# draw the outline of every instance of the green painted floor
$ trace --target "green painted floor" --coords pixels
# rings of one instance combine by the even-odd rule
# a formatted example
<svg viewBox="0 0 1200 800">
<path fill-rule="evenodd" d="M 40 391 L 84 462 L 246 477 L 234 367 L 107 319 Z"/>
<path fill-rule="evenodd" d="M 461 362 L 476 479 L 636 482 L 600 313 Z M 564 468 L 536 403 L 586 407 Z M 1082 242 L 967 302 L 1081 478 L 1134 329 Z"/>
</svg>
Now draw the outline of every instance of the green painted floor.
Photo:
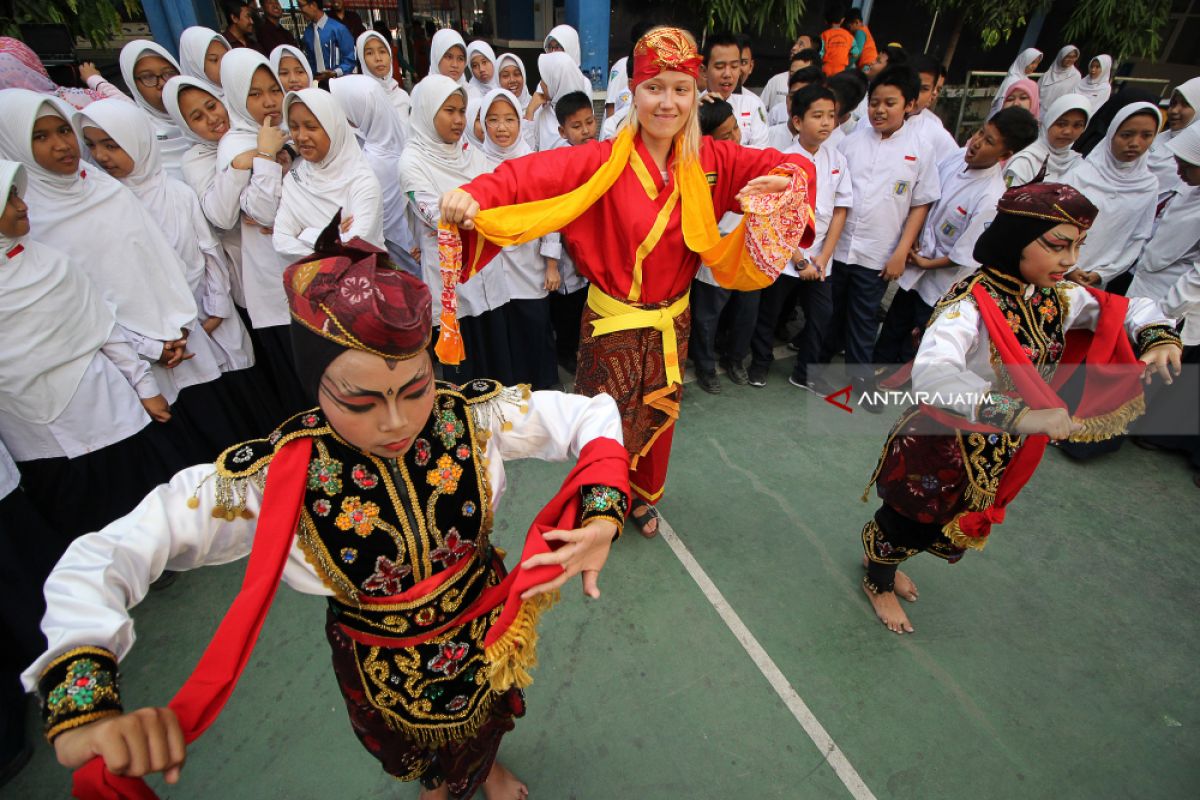
<svg viewBox="0 0 1200 800">
<path fill-rule="evenodd" d="M 1078 465 L 1052 450 L 987 549 L 951 566 L 927 556 L 909 564 L 922 596 L 910 609 L 917 633 L 897 638 L 877 624 L 859 587 L 860 528 L 875 506 L 858 501 L 890 420 L 850 416 L 787 384 L 787 364 L 778 364 L 766 389 L 729 386 L 719 398 L 687 389 L 663 514 L 877 798 L 1195 798 L 1200 777 L 1200 695 L 1194 683 L 1200 648 L 1195 596 L 1200 538 L 1200 494 L 1183 459 L 1127 447 L 1098 461 Z M 533 800 L 701 800 L 739 797 L 800 799 L 853 797 L 662 539 L 644 540 L 631 530 L 618 544 L 601 579 L 602 599 L 585 602 L 575 587 L 544 620 L 540 667 L 528 695 L 529 712 L 501 749 L 502 759 L 530 785 Z M 219 722 L 192 750 L 179 787 L 156 784 L 164 798 L 415 799 L 416 787 L 397 784 L 361 749 L 348 726 L 322 639 L 323 601 L 282 590 L 246 674 Z M 189 573 L 136 609 L 139 641 L 123 667 L 127 705 L 164 704 L 187 674 L 237 588 L 241 564 Z M 513 463 L 496 539 L 516 548 L 528 521 L 565 473 L 563 465 Z M 70 778 L 43 745 L 23 773 L 2 791 L 4 798 L 64 798 Z"/>
</svg>

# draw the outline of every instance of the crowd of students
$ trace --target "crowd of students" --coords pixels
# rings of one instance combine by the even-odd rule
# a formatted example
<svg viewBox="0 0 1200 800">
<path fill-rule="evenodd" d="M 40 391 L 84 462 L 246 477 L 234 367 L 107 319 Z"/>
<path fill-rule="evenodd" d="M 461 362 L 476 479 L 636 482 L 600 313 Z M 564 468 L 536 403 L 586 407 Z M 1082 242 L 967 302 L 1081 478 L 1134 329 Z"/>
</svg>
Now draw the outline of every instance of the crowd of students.
<svg viewBox="0 0 1200 800">
<path fill-rule="evenodd" d="M 0 224 L 0 310 L 8 332 L 0 349 L 0 487 L 7 518 L 46 532 L 45 546 L 19 563 L 52 564 L 65 543 L 114 519 L 175 472 L 271 428 L 311 404 L 293 367 L 284 268 L 315 253 L 322 235 L 366 241 L 441 296 L 438 227 L 441 196 L 513 158 L 613 137 L 631 112 L 630 60 L 612 65 L 604 114 L 597 118 L 576 31 L 560 25 L 546 38 L 532 92 L 522 59 L 445 28 L 431 37 L 428 74 L 406 92 L 389 36 L 364 29 L 350 47 L 317 1 L 300 7 L 311 24 L 300 44 L 282 41 L 265 51 L 230 45 L 270 41 L 270 30 L 254 32 L 237 3 L 225 34 L 193 26 L 181 36 L 178 59 L 155 41 L 130 41 L 119 54 L 126 94 L 91 71 L 87 90 L 56 87 L 31 51 L 13 39 L 0 40 L 0 80 L 0 121 L 0 185 L 7 202 Z M 825 370 L 839 353 L 864 400 L 879 386 L 901 386 L 938 298 L 980 267 L 973 250 L 1007 187 L 1054 180 L 1075 186 L 1100 210 L 1069 279 L 1156 300 L 1171 317 L 1200 320 L 1200 126 L 1194 126 L 1200 78 L 1175 87 L 1166 111 L 1126 91 L 1109 98 L 1110 57 L 1094 56 L 1085 78 L 1074 68 L 1080 50 L 1067 45 L 1035 84 L 1041 52 L 1023 51 L 1005 78 L 986 123 L 960 148 L 933 110 L 947 73 L 935 59 L 876 43 L 860 17 L 831 17 L 829 30 L 797 39 L 788 69 L 755 94 L 745 86 L 754 68 L 753 43 L 744 36 L 709 34 L 703 44 L 701 129 L 712 138 L 802 155 L 816 167 L 815 240 L 797 252 L 774 285 L 751 293 L 723 289 L 704 267 L 693 284 L 690 352 L 699 388 L 720 393 L 718 366 L 731 383 L 765 387 L 780 336 L 797 352 L 789 382 L 822 395 L 834 391 Z M 502 250 L 497 263 L 458 287 L 457 313 L 467 359 L 442 374 L 457 384 L 479 377 L 549 389 L 574 370 L 588 282 L 573 268 L 570 241 L 552 234 Z M 5 710 L 21 707 L 15 675 L 29 659 L 17 658 L 5 675 Z M 1192 363 L 1200 345 L 1200 323 L 1182 331 Z M 277 3 L 266 2 L 267 21 L 278 27 Z M 804 323 L 798 333 L 788 326 L 799 307 Z M 23 631 L 21 655 L 38 634 Z M 36 597 L 19 612 L 35 619 Z"/>
</svg>

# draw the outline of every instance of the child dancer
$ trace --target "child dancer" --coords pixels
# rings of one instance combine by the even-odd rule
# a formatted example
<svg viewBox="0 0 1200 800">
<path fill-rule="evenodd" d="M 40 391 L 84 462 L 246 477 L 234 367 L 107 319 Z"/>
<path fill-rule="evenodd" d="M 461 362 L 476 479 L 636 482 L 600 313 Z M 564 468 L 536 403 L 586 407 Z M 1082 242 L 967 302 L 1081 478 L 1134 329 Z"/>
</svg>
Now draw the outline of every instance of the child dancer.
<svg viewBox="0 0 1200 800">
<path fill-rule="evenodd" d="M 183 75 L 204 80 L 220 88 L 220 63 L 224 56 L 231 48 L 227 39 L 222 35 L 206 27 L 200 26 L 193 26 L 184 30 L 180 37 L 179 48 L 180 55 L 179 62 Z"/>
<path fill-rule="evenodd" d="M 880 620 L 895 634 L 914 631 L 896 596 L 917 600 L 916 586 L 897 566 L 923 551 L 956 563 L 968 549 L 983 549 L 993 525 L 1003 522 L 1006 508 L 1034 472 L 1049 439 L 1096 441 L 1116 436 L 1143 410 L 1142 379 L 1156 374 L 1167 382 L 1180 371 L 1180 345 L 1172 324 L 1150 300 L 1129 300 L 1062 281 L 1074 265 L 1080 242 L 1096 217 L 1096 207 L 1072 187 L 1060 184 L 1033 184 L 1004 193 L 995 219 L 978 240 L 973 257 L 984 267 L 943 296 L 924 335 L 913 372 L 914 390 L 948 398 L 937 405 L 914 406 L 903 413 L 888 438 L 871 480 L 883 504 L 861 532 L 867 570 L 862 584 Z M 1058 371 L 1060 364 L 1076 364 L 1085 357 L 1090 371 L 1081 403 L 1070 413 L 1055 391 L 1070 370 Z M 1102 387 L 1099 376 L 1111 378 Z"/>
<path fill-rule="evenodd" d="M 191 467 L 154 491 L 134 512 L 73 545 L 47 582 L 46 651 L 24 674 L 25 685 L 44 699 L 45 727 L 61 764 L 77 769 L 76 786 L 87 792 L 104 783 L 121 796 L 147 796 L 139 776 L 162 771 L 168 784 L 177 783 L 189 743 L 215 719 L 244 665 L 234 653 L 248 655 L 281 578 L 301 592 L 327 598 L 325 629 L 352 728 L 370 754 L 396 779 L 422 782 L 421 800 L 466 800 L 482 786 L 492 800 L 523 800 L 529 790 L 495 759 L 501 740 L 525 711 L 523 688 L 530 684 L 537 620 L 553 601 L 548 594 L 582 572 L 585 593 L 598 598 L 597 577 L 628 505 L 627 459 L 620 442 L 620 422 L 612 398 L 525 391 L 480 379 L 463 388 L 435 382 L 429 353 L 430 295 L 420 280 L 375 262 L 375 249 L 338 249 L 335 229 L 320 261 L 293 265 L 286 274 L 297 360 L 316 407 L 283 423 L 271 436 L 231 447 L 213 464 Z M 247 581 L 190 679 L 168 707 L 125 711 L 117 679 L 118 664 L 134 642 L 130 612 L 162 569 L 183 570 L 240 559 L 248 553 Z M 570 477 L 534 522 L 519 564 L 509 574 L 490 541 L 509 459 L 576 460 Z M 85 675 L 97 690 L 86 694 L 64 690 Z M 149 757 L 125 761 L 126 745 Z"/>
<path fill-rule="evenodd" d="M 411 107 L 411 99 L 407 91 L 403 89 L 393 75 L 392 50 L 385 37 L 377 31 L 371 30 L 360 35 L 356 43 L 356 49 L 363 74 L 368 75 L 378 82 L 384 90 L 389 103 L 394 109 L 401 123 L 402 138 L 406 129 Z M 399 144 L 403 147 L 404 137 Z"/>
<path fill-rule="evenodd" d="M 407 197 L 400 184 L 400 158 L 404 145 L 403 125 L 379 83 L 370 77 L 351 75 L 330 81 L 330 91 L 352 125 L 362 148 L 363 156 L 371 167 L 380 185 L 383 208 L 383 231 L 386 247 L 394 265 L 420 276 L 420 266 L 413 251 L 419 252 L 407 208 Z"/>
<path fill-rule="evenodd" d="M 1060 182 L 1082 156 L 1071 147 L 1084 132 L 1091 114 L 1091 106 L 1087 98 L 1077 94 L 1068 94 L 1060 97 L 1049 106 L 1041 122 L 1037 141 L 1020 151 L 1007 161 L 1004 170 L 1004 179 L 1008 188 L 1035 182 Z"/>
<path fill-rule="evenodd" d="M 328 91 L 311 88 L 288 94 L 284 104 L 284 115 L 301 160 L 284 178 L 281 202 L 274 223 L 273 244 L 278 253 L 298 258 L 310 255 L 321 232 L 340 211 L 341 236 L 347 241 L 357 238 L 383 249 L 385 244 L 383 229 L 384 218 L 380 185 L 357 143 L 344 114 Z"/>
</svg>

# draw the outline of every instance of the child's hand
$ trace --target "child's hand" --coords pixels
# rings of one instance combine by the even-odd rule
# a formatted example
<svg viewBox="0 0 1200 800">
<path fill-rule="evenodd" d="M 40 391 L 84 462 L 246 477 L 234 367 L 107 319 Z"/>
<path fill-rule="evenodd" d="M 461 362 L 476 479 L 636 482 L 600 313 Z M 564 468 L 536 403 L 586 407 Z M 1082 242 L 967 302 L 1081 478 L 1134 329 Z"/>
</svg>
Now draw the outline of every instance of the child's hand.
<svg viewBox="0 0 1200 800">
<path fill-rule="evenodd" d="M 231 167 L 240 170 L 248 170 L 252 169 L 254 160 L 257 155 L 257 150 L 250 150 L 237 155 L 231 162 Z"/>
<path fill-rule="evenodd" d="M 277 126 L 270 124 L 271 117 L 267 117 L 260 126 L 257 137 L 257 152 L 266 155 L 276 156 L 285 144 L 286 138 L 282 130 Z"/>
<path fill-rule="evenodd" d="M 1039 410 L 1027 410 L 1020 418 L 1015 427 L 1017 432 L 1024 435 L 1035 434 L 1044 434 L 1054 441 L 1067 439 L 1072 433 L 1082 429 L 1082 424 L 1074 422 L 1067 411 L 1063 407 Z"/>
<path fill-rule="evenodd" d="M 54 739 L 54 748 L 60 764 L 74 770 L 97 756 L 103 759 L 107 769 L 115 775 L 138 777 L 161 771 L 168 785 L 177 783 L 186 758 L 184 735 L 174 712 L 168 708 L 143 708 L 136 711 L 86 724 L 62 733 Z"/>
<path fill-rule="evenodd" d="M 1084 270 L 1075 269 L 1066 275 L 1066 280 L 1072 281 L 1081 285 L 1093 287 L 1097 287 L 1101 284 L 1101 279 L 1098 273 Z"/>
<path fill-rule="evenodd" d="M 613 538 L 618 531 L 615 523 L 606 519 L 595 519 L 579 529 L 567 531 L 551 531 L 544 535 L 547 540 L 566 543 L 553 552 L 533 556 L 521 565 L 527 569 L 544 565 L 560 565 L 563 569 L 563 573 L 551 581 L 531 588 L 521 595 L 522 600 L 557 590 L 575 575 L 582 572 L 583 591 L 588 597 L 599 598 L 600 594 L 597 583 L 598 575 L 606 561 Z"/>
<path fill-rule="evenodd" d="M 891 282 L 897 280 L 903 273 L 905 269 L 907 260 L 906 254 L 901 253 L 892 255 L 885 264 L 880 276 L 883 280 Z"/>
<path fill-rule="evenodd" d="M 798 278 L 805 281 L 817 281 L 823 279 L 821 271 L 818 268 L 812 261 L 807 261 L 798 271 Z"/>
<path fill-rule="evenodd" d="M 353 225 L 354 219 L 353 215 L 347 215 L 341 222 L 339 226 L 341 233 L 347 233 Z"/>
<path fill-rule="evenodd" d="M 86 61 L 79 64 L 79 74 L 80 80 L 86 84 L 91 77 L 100 76 L 101 74 L 93 62 Z"/>
<path fill-rule="evenodd" d="M 141 403 L 147 413 L 155 422 L 164 423 L 168 422 L 171 418 L 170 407 L 164 396 L 160 394 L 153 397 L 142 399 Z"/>
<path fill-rule="evenodd" d="M 210 335 L 218 328 L 223 321 L 223 318 L 214 316 L 208 316 L 201 324 L 201 326 L 206 333 Z"/>
<path fill-rule="evenodd" d="M 824 281 L 828 274 L 828 264 L 830 257 L 824 254 L 819 254 L 811 260 L 812 265 L 816 267 L 819 272 L 819 280 Z"/>
<path fill-rule="evenodd" d="M 459 189 L 454 189 L 442 195 L 439 206 L 440 220 L 467 230 L 474 229 L 473 220 L 480 210 L 480 206 L 469 193 Z"/>
<path fill-rule="evenodd" d="M 557 261 L 553 259 L 546 259 L 546 267 L 544 283 L 544 288 L 549 292 L 555 292 L 561 287 L 561 275 L 557 265 Z"/>
<path fill-rule="evenodd" d="M 1173 383 L 1172 371 L 1175 377 L 1180 375 L 1182 370 L 1181 359 L 1182 350 L 1179 346 L 1172 343 L 1156 347 L 1139 358 L 1146 366 L 1143 375 L 1143 380 L 1147 385 L 1152 383 L 1153 376 L 1156 374 L 1160 376 L 1164 383 L 1169 385 Z"/>
</svg>

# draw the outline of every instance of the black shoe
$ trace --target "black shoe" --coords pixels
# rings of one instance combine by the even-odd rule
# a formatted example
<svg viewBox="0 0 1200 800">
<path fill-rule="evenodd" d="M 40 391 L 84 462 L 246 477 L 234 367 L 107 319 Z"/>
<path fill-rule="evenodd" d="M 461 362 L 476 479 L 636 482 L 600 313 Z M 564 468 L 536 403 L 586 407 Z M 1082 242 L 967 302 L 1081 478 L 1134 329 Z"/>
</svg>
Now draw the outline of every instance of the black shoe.
<svg viewBox="0 0 1200 800">
<path fill-rule="evenodd" d="M 754 365 L 752 364 L 748 371 L 748 382 L 750 386 L 757 387 L 765 387 L 769 370 L 767 366 Z"/>
<path fill-rule="evenodd" d="M 821 397 L 826 397 L 838 391 L 840 389 L 829 384 L 822 378 L 810 378 L 802 383 L 793 378 L 791 382 L 795 385 L 799 386 Z"/>
<path fill-rule="evenodd" d="M 727 360 L 721 360 L 720 365 L 725 371 L 731 382 L 737 385 L 745 385 L 749 382 L 749 377 L 745 368 L 741 363 L 737 363 Z"/>
<path fill-rule="evenodd" d="M 175 582 L 178 577 L 178 573 L 173 571 L 164 571 L 159 578 L 150 585 L 151 591 L 160 591 L 169 587 Z"/>
<path fill-rule="evenodd" d="M 710 394 L 717 395 L 721 393 L 721 384 L 718 376 L 715 372 L 709 373 L 699 372 L 698 370 L 696 380 L 700 389 Z"/>
<path fill-rule="evenodd" d="M 878 396 L 878 390 L 874 387 L 864 387 L 858 390 L 860 395 L 857 407 L 872 414 L 882 414 L 886 408 L 886 402 L 883 398 Z"/>
</svg>

